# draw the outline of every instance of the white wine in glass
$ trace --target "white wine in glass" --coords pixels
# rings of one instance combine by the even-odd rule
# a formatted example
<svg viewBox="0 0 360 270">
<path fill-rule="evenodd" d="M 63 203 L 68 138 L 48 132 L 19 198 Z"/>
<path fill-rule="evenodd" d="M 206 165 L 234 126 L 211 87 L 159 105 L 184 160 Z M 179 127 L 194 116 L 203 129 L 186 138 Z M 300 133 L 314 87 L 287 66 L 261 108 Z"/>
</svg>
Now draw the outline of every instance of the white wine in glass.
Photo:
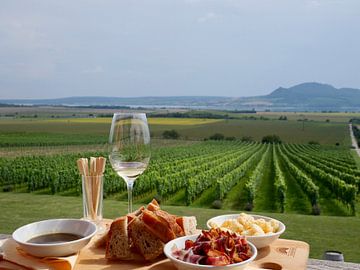
<svg viewBox="0 0 360 270">
<path fill-rule="evenodd" d="M 110 149 L 109 159 L 112 167 L 116 172 L 127 184 L 128 198 L 128 212 L 132 213 L 132 193 L 134 182 L 145 170 L 149 164 L 150 156 L 150 135 L 146 115 L 145 113 L 115 113 L 113 117 L 112 122 L 109 139 Z"/>
</svg>

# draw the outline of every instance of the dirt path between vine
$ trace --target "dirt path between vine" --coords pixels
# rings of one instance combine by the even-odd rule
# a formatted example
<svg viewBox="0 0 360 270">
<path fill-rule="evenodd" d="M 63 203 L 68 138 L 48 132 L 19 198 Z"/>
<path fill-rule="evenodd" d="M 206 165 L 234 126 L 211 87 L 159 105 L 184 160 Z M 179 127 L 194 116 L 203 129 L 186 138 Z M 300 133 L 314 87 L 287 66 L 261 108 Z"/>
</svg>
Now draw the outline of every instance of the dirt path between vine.
<svg viewBox="0 0 360 270">
<path fill-rule="evenodd" d="M 353 133 L 352 126 L 351 122 L 349 125 L 350 133 L 352 144 L 352 145 L 354 148 L 354 149 L 357 153 L 360 158 L 360 150 L 358 146 L 357 142 Z"/>
</svg>

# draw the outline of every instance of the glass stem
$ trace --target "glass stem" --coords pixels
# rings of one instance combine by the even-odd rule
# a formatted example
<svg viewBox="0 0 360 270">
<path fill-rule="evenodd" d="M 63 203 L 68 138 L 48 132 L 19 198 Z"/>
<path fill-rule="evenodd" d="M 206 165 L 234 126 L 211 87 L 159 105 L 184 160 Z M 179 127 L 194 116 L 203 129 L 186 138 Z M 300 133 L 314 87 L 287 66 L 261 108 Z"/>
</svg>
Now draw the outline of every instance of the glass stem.
<svg viewBox="0 0 360 270">
<path fill-rule="evenodd" d="M 132 181 L 127 181 L 127 185 L 128 197 L 128 213 L 131 213 L 133 211 L 132 208 L 132 198 L 133 186 L 134 182 Z"/>
</svg>

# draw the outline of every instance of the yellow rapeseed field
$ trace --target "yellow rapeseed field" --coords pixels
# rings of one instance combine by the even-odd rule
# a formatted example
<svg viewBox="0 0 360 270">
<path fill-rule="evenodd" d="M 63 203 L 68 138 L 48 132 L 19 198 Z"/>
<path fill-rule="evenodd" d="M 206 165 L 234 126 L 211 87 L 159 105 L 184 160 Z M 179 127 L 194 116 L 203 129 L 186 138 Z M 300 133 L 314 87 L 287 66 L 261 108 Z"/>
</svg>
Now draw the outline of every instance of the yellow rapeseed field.
<svg viewBox="0 0 360 270">
<path fill-rule="evenodd" d="M 211 119 L 191 118 L 150 118 L 149 120 L 149 124 L 154 125 L 197 125 L 213 123 L 218 122 L 223 120 L 215 119 Z"/>
<path fill-rule="evenodd" d="M 40 120 L 40 121 L 52 123 L 111 123 L 111 118 L 61 118 L 59 119 L 52 119 Z"/>
<path fill-rule="evenodd" d="M 222 120 L 216 119 L 210 119 L 188 118 L 149 118 L 148 121 L 150 125 L 197 125 L 213 123 L 221 121 Z M 44 122 L 71 123 L 111 123 L 111 118 L 68 118 L 64 119 L 55 119 L 39 120 Z"/>
</svg>

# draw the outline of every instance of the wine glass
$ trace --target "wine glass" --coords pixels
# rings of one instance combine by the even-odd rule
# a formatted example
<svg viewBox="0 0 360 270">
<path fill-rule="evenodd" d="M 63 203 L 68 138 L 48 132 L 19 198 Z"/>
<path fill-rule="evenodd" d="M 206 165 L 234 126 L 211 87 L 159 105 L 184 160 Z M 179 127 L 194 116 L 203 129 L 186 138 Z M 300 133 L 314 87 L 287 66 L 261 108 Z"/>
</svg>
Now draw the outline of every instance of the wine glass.
<svg viewBox="0 0 360 270">
<path fill-rule="evenodd" d="M 114 113 L 109 138 L 110 149 L 109 159 L 113 169 L 127 184 L 128 198 L 128 212 L 132 213 L 132 194 L 134 182 L 145 170 L 149 164 L 150 156 L 150 135 L 146 115 L 145 113 Z"/>
</svg>

